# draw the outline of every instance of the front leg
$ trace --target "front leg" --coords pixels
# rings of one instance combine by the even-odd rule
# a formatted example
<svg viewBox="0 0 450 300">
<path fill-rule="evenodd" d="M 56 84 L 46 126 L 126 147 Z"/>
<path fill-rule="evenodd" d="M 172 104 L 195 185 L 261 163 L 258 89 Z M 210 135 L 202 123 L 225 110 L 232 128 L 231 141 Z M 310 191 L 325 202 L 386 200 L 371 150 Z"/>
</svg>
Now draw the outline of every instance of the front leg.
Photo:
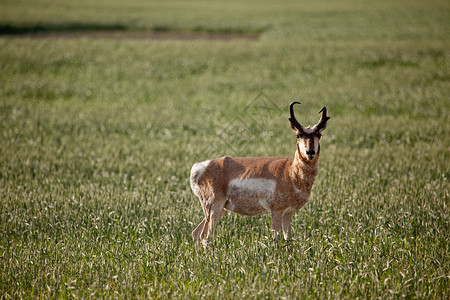
<svg viewBox="0 0 450 300">
<path fill-rule="evenodd" d="M 284 238 L 285 240 L 289 240 L 291 236 L 291 219 L 294 211 L 292 209 L 292 211 L 288 209 L 283 213 L 282 218 L 282 225 Z"/>
<path fill-rule="evenodd" d="M 272 211 L 271 214 L 272 228 L 271 228 L 274 241 L 276 241 L 279 233 L 280 233 L 282 224 L 282 215 L 280 212 Z"/>
</svg>

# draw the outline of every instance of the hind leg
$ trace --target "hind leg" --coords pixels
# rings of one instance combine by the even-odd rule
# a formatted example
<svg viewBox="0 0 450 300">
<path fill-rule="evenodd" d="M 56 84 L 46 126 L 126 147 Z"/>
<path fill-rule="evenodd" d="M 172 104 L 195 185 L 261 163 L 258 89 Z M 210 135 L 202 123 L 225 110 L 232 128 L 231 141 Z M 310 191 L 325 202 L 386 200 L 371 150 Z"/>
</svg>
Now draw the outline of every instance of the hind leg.
<svg viewBox="0 0 450 300">
<path fill-rule="evenodd" d="M 196 227 L 192 233 L 192 237 L 194 241 L 194 243 L 197 243 L 204 229 L 204 228 L 207 223 L 206 218 L 204 218 L 200 224 Z"/>
<path fill-rule="evenodd" d="M 202 234 L 201 235 L 201 239 L 206 242 L 217 224 L 220 218 L 228 212 L 224 209 L 224 208 L 226 201 L 227 200 L 222 200 L 224 201 L 215 201 L 209 205 L 208 210 L 208 212 L 206 216 L 206 222 L 203 228 Z"/>
<path fill-rule="evenodd" d="M 199 242 L 200 240 L 205 242 L 209 235 L 210 231 L 210 222 L 206 220 L 206 216 L 202 221 L 192 232 L 192 237 L 195 243 Z M 227 213 L 227 212 L 224 208 L 216 222 L 217 224 L 218 219 Z"/>
<path fill-rule="evenodd" d="M 206 218 L 207 213 L 206 204 L 202 197 L 200 195 L 199 198 L 203 212 L 205 216 L 205 217 L 196 228 L 192 231 L 191 235 L 193 239 L 195 244 L 201 239 L 203 239 L 203 233 L 208 223 L 208 222 Z"/>
<path fill-rule="evenodd" d="M 208 231 L 206 237 L 207 240 L 216 226 L 220 218 L 227 213 L 227 211 L 223 209 L 220 213 L 213 213 L 209 222 L 208 223 Z"/>
</svg>

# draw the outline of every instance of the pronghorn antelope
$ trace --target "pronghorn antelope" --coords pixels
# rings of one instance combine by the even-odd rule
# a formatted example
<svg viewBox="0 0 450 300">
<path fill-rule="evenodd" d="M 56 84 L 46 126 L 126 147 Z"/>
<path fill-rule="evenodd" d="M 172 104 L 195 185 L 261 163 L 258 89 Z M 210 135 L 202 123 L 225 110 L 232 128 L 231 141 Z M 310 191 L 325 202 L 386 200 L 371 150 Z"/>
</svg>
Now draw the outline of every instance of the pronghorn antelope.
<svg viewBox="0 0 450 300">
<path fill-rule="evenodd" d="M 291 232 L 291 216 L 307 202 L 317 173 L 317 168 L 320 151 L 319 141 L 329 119 L 326 107 L 322 107 L 320 121 L 311 128 L 302 126 L 296 119 L 294 113 L 294 104 L 301 104 L 293 101 L 289 106 L 291 128 L 297 136 L 296 150 L 294 159 L 283 157 L 225 157 L 209 160 L 194 164 L 191 170 L 190 181 L 191 187 L 195 195 L 199 197 L 205 217 L 192 233 L 195 244 L 200 240 L 205 245 L 219 219 L 228 211 L 251 216 L 271 213 L 273 238 L 276 240 L 282 228 L 284 238 L 289 239 Z"/>
</svg>

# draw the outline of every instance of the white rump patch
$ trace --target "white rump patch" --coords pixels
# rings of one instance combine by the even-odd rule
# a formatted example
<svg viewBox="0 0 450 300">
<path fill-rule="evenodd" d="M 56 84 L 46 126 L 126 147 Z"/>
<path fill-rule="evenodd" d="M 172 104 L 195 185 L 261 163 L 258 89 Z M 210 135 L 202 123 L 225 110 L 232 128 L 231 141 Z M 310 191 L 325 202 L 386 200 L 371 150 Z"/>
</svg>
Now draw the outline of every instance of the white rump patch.
<svg viewBox="0 0 450 300">
<path fill-rule="evenodd" d="M 244 198 L 248 200 L 256 200 L 260 205 L 266 212 L 270 212 L 269 202 L 273 199 L 276 186 L 276 182 L 274 180 L 264 179 L 257 179 L 253 178 L 247 179 L 241 179 L 237 178 L 230 181 L 227 193 L 227 196 L 231 197 Z"/>
<path fill-rule="evenodd" d="M 191 188 L 195 195 L 199 196 L 200 198 L 200 189 L 198 183 L 199 178 L 202 176 L 205 171 L 211 160 L 207 160 L 202 162 L 196 163 L 192 166 L 191 172 L 190 181 Z"/>
</svg>

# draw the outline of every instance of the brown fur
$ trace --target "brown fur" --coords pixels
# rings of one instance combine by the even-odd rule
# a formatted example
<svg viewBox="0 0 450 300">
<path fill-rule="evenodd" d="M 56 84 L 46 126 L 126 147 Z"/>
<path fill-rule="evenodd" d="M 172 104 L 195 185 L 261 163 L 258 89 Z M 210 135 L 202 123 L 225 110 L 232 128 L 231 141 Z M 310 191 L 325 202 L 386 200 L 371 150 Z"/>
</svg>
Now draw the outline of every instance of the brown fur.
<svg viewBox="0 0 450 300">
<path fill-rule="evenodd" d="M 207 239 L 212 231 L 216 222 L 229 210 L 239 214 L 248 215 L 257 215 L 270 213 L 257 209 L 258 204 L 244 199 L 231 199 L 227 197 L 228 183 L 235 178 L 245 179 L 254 178 L 275 180 L 276 184 L 273 201 L 268 203 L 273 220 L 272 224 L 274 239 L 280 233 L 283 213 L 286 212 L 285 218 L 290 218 L 292 214 L 303 206 L 308 200 L 317 171 L 319 152 L 311 162 L 303 158 L 297 147 L 294 159 L 283 157 L 224 157 L 212 160 L 198 181 L 201 194 L 200 200 L 206 217 L 201 223 L 199 228 L 193 231 L 193 237 L 196 242 L 200 238 Z M 290 232 L 290 227 L 286 226 L 285 237 L 287 238 Z M 301 195 L 294 190 L 294 186 L 301 191 Z"/>
<path fill-rule="evenodd" d="M 319 139 L 322 131 L 326 128 L 326 121 L 322 117 L 320 129 L 301 127 L 302 131 L 297 130 L 296 126 L 291 126 L 298 138 L 294 159 L 283 157 L 224 157 L 211 160 L 201 171 L 201 176 L 198 175 L 198 170 L 191 172 L 191 181 L 198 189 L 196 193 L 200 200 L 205 217 L 191 234 L 195 242 L 200 240 L 205 243 L 219 220 L 228 210 L 243 215 L 252 215 L 271 214 L 272 220 L 272 230 L 274 239 L 276 239 L 282 228 L 285 239 L 289 238 L 291 231 L 291 217 L 293 213 L 301 208 L 308 200 L 317 172 L 317 168 L 320 151 Z M 230 183 L 238 178 L 238 182 L 247 182 L 248 185 L 234 186 L 230 187 Z M 306 153 L 314 149 L 318 150 L 311 159 Z M 249 180 L 256 180 L 254 186 L 250 185 Z M 300 150 L 304 148 L 305 154 Z"/>
</svg>

